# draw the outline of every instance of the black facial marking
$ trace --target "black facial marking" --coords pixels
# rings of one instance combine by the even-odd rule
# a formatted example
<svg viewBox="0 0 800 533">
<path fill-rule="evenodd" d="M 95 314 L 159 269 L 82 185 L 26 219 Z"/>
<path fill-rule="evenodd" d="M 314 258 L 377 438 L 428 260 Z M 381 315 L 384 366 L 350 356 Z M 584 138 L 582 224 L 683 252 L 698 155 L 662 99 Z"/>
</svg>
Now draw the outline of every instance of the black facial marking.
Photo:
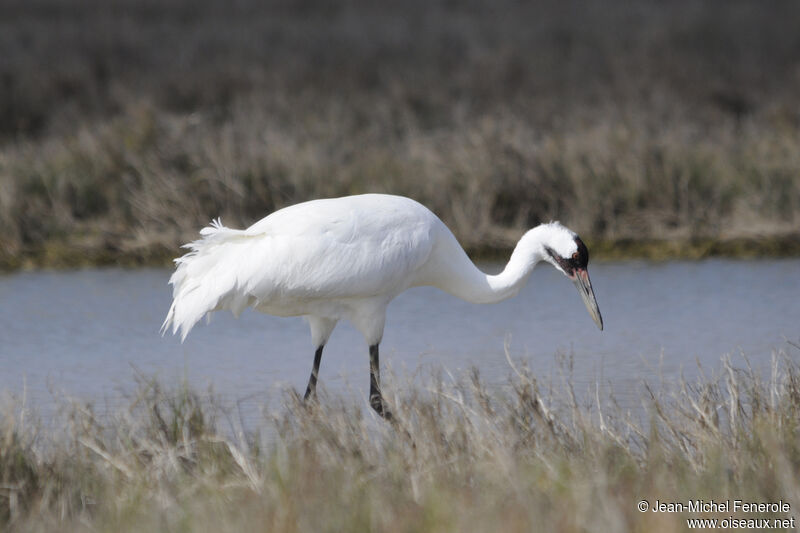
<svg viewBox="0 0 800 533">
<path fill-rule="evenodd" d="M 545 247 L 547 252 L 559 265 L 568 276 L 573 276 L 576 270 L 584 270 L 587 268 L 589 256 L 587 248 L 580 238 L 576 236 L 575 241 L 578 250 L 569 258 L 562 257 L 549 247 Z"/>
<path fill-rule="evenodd" d="M 589 257 L 588 249 L 580 238 L 576 236 L 575 238 L 575 242 L 577 246 L 577 250 L 576 254 L 572 254 L 575 261 L 576 268 L 585 269 L 587 268 Z"/>
</svg>

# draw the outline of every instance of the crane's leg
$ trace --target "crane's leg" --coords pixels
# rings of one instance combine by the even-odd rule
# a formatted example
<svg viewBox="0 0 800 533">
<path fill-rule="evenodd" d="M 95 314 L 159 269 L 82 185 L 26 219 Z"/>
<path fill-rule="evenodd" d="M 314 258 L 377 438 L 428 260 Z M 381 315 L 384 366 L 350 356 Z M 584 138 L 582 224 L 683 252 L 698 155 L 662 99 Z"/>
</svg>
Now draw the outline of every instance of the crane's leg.
<svg viewBox="0 0 800 533">
<path fill-rule="evenodd" d="M 304 401 L 308 401 L 309 398 L 316 398 L 316 387 L 321 359 L 323 349 L 324 345 L 320 345 L 316 350 L 312 370 L 307 387 L 304 397 Z"/>
<path fill-rule="evenodd" d="M 381 416 L 387 420 L 391 420 L 392 416 L 385 405 L 380 389 L 380 378 L 379 349 L 378 344 L 374 344 L 369 347 L 370 357 L 370 391 L 369 395 L 371 407 Z"/>
<path fill-rule="evenodd" d="M 370 363 L 370 386 L 369 401 L 372 408 L 386 420 L 391 420 L 392 416 L 387 407 L 381 393 L 380 379 L 379 346 L 383 333 L 385 321 L 387 300 L 380 298 L 374 300 L 361 302 L 360 306 L 350 319 L 364 337 L 369 347 Z"/>
<path fill-rule="evenodd" d="M 307 401 L 311 398 L 316 398 L 316 387 L 323 348 L 333 330 L 337 323 L 337 320 L 321 317 L 308 315 L 307 317 L 311 331 L 312 341 L 316 347 L 312 371 L 309 380 L 303 401 Z"/>
</svg>

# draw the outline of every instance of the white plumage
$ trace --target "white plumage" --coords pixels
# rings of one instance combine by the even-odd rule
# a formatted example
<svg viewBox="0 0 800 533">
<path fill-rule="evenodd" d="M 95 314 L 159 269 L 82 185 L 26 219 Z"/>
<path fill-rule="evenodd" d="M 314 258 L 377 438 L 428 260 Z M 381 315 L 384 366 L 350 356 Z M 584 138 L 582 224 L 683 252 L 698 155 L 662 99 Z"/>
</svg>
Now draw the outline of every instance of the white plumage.
<svg viewBox="0 0 800 533">
<path fill-rule="evenodd" d="M 315 200 L 280 209 L 244 230 L 225 228 L 218 219 L 201 231 L 201 238 L 185 246 L 191 251 L 176 260 L 177 269 L 169 280 L 173 287 L 173 301 L 161 330 L 180 331 L 182 340 L 202 317 L 213 311 L 228 309 L 237 316 L 247 307 L 278 316 L 307 316 L 317 354 L 306 396 L 313 396 L 322 348 L 339 319 L 349 319 L 368 341 L 371 358 L 371 404 L 381 415 L 388 416 L 379 391 L 378 347 L 383 333 L 386 305 L 401 292 L 413 286 L 432 285 L 468 301 L 489 304 L 515 295 L 524 285 L 535 264 L 545 259 L 576 282 L 589 310 L 601 330 L 602 324 L 586 270 L 588 255 L 579 237 L 556 222 L 535 227 L 522 237 L 503 272 L 495 276 L 486 275 L 474 266 L 443 221 L 415 200 L 391 195 L 371 194 L 331 199 Z"/>
</svg>

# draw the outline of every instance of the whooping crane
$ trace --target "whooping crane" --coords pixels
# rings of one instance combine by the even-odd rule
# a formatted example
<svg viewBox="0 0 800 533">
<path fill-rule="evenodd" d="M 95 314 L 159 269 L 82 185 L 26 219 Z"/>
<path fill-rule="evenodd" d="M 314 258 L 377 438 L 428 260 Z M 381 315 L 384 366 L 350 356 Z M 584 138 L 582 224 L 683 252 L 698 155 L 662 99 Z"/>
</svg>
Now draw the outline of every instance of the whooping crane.
<svg viewBox="0 0 800 533">
<path fill-rule="evenodd" d="M 174 261 L 178 266 L 168 282 L 173 285 L 173 301 L 162 327 L 162 334 L 171 326 L 173 334 L 180 330 L 182 341 L 201 318 L 212 311 L 228 309 L 237 317 L 247 307 L 276 316 L 306 316 L 316 354 L 304 399 L 315 396 L 322 350 L 339 319 L 348 319 L 361 332 L 370 348 L 370 404 L 383 418 L 391 417 L 381 394 L 379 371 L 379 350 L 388 302 L 406 289 L 417 286 L 433 286 L 472 303 L 495 303 L 516 295 L 524 285 L 536 264 L 545 260 L 574 282 L 594 322 L 602 331 L 603 325 L 587 270 L 588 250 L 579 237 L 556 221 L 538 226 L 523 234 L 504 270 L 498 275 L 486 275 L 474 265 L 445 224 L 426 207 L 408 198 L 377 193 L 305 202 L 281 209 L 243 230 L 229 229 L 218 220 L 200 231 L 201 238 L 184 246 L 191 251 Z"/>
</svg>

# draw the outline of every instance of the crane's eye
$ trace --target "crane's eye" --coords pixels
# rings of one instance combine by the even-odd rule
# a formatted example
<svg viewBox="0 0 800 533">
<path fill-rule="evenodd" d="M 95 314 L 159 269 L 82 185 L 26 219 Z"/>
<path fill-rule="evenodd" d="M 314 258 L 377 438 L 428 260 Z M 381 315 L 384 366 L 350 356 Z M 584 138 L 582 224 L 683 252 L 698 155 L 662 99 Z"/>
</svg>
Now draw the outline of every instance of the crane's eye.
<svg viewBox="0 0 800 533">
<path fill-rule="evenodd" d="M 572 254 L 572 258 L 573 260 L 577 260 L 579 258 L 579 254 L 576 250 L 576 252 Z"/>
</svg>

